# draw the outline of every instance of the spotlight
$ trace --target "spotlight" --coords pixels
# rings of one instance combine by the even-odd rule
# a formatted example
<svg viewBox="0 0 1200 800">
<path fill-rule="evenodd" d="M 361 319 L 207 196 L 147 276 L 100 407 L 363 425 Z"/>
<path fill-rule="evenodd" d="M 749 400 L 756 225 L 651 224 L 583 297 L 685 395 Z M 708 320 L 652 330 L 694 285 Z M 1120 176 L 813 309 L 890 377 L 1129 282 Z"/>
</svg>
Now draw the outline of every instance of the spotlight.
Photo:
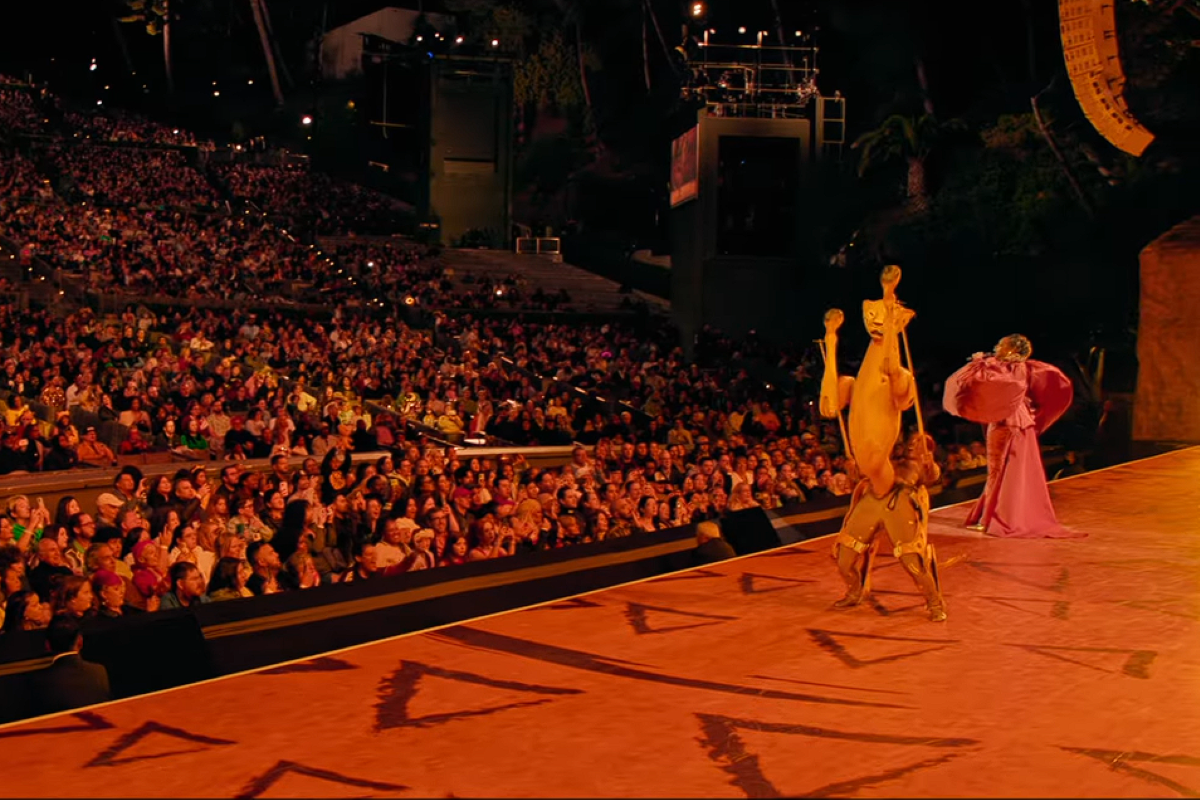
<svg viewBox="0 0 1200 800">
<path fill-rule="evenodd" d="M 313 122 L 313 116 L 306 114 L 301 117 L 301 124 L 305 126 L 310 126 Z"/>
<path fill-rule="evenodd" d="M 96 63 L 94 61 L 90 64 L 89 69 L 89 71 L 94 71 L 98 68 Z"/>
<path fill-rule="evenodd" d="M 214 90 L 213 92 L 213 96 L 215 97 L 219 97 L 220 95 L 220 91 L 218 90 Z"/>
<path fill-rule="evenodd" d="M 102 106 L 103 104 L 103 100 L 97 100 L 97 106 Z"/>
<path fill-rule="evenodd" d="M 701 2 L 694 2 L 691 7 L 691 13 L 694 18 L 699 18 L 703 16 L 705 11 L 705 5 Z"/>
<path fill-rule="evenodd" d="M 247 83 L 248 85 L 252 85 L 254 84 L 254 80 L 252 79 L 248 79 Z"/>
<path fill-rule="evenodd" d="M 455 44 L 462 44 L 464 41 L 464 37 L 460 35 L 455 38 Z"/>
<path fill-rule="evenodd" d="M 499 40 L 497 39 L 492 39 L 491 41 L 491 45 L 494 49 L 495 48 L 499 46 Z"/>
<path fill-rule="evenodd" d="M 416 301 L 414 297 L 410 295 L 406 297 L 404 301 L 406 305 L 410 306 L 414 305 Z"/>
<path fill-rule="evenodd" d="M 738 28 L 738 33 L 740 34 L 744 34 L 746 33 L 746 29 L 743 25 Z"/>
</svg>

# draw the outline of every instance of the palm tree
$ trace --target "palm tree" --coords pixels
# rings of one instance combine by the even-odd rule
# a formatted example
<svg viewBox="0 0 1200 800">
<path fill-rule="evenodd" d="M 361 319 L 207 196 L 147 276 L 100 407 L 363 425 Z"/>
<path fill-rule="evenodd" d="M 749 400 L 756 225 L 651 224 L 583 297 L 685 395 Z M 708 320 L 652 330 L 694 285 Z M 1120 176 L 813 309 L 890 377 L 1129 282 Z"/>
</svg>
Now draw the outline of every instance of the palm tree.
<svg viewBox="0 0 1200 800">
<path fill-rule="evenodd" d="M 903 157 L 907 165 L 906 204 L 909 212 L 917 215 L 927 213 L 930 207 L 930 195 L 926 173 L 926 163 L 929 156 L 948 133 L 965 129 L 965 125 L 961 120 L 939 121 L 930 113 L 916 117 L 896 114 L 889 117 L 877 128 L 861 135 L 852 145 L 852 149 L 862 149 L 857 172 L 861 176 L 874 167 Z"/>
</svg>

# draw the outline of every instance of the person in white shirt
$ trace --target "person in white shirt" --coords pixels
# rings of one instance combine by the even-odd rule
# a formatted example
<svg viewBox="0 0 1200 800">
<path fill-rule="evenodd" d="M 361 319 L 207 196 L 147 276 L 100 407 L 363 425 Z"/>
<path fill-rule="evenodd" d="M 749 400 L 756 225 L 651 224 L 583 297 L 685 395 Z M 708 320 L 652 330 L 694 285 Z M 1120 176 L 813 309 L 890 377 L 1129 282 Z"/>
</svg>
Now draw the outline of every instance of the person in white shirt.
<svg viewBox="0 0 1200 800">
<path fill-rule="evenodd" d="M 378 569 L 383 569 L 401 563 L 412 551 L 412 536 L 417 527 L 412 520 L 405 518 L 388 519 L 385 523 L 382 539 L 376 544 L 376 557 Z"/>
</svg>

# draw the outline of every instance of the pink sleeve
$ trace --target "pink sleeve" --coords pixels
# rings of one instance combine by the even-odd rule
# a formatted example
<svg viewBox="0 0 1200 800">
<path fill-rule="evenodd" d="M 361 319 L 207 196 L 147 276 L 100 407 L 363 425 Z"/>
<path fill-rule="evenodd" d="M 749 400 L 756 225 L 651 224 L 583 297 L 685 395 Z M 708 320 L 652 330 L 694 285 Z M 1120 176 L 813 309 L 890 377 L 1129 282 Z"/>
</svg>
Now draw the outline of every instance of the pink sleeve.
<svg viewBox="0 0 1200 800">
<path fill-rule="evenodd" d="M 1019 374 L 1008 365 L 991 357 L 984 357 L 970 362 L 951 375 L 946 381 L 943 398 L 943 407 L 951 414 L 982 424 L 1000 422 L 1009 418 L 1021 407 L 1025 396 L 1025 385 Z"/>
<path fill-rule="evenodd" d="M 1057 367 L 1041 361 L 1027 360 L 1029 391 L 1036 423 L 1037 433 L 1041 434 L 1058 420 L 1069 408 L 1073 400 L 1073 386 L 1069 378 Z"/>
</svg>

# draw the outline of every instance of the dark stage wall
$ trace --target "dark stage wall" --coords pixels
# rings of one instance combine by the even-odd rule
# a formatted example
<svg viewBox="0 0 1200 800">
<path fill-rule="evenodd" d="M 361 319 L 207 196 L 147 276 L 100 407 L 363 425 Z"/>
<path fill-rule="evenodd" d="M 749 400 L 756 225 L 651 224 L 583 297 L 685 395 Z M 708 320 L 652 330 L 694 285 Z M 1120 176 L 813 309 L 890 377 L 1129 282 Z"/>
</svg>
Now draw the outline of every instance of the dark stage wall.
<svg viewBox="0 0 1200 800">
<path fill-rule="evenodd" d="M 466 233 L 474 229 L 494 231 L 503 243 L 508 241 L 511 216 L 512 146 L 512 78 L 510 64 L 501 61 L 465 62 L 439 58 L 434 62 L 431 106 L 430 177 L 430 213 L 441 222 L 441 242 L 452 246 Z"/>
<path fill-rule="evenodd" d="M 785 340 L 801 336 L 812 326 L 794 313 L 805 285 L 799 256 L 810 233 L 799 226 L 801 203 L 805 202 L 804 178 L 811 153 L 811 127 L 809 121 L 707 117 L 699 115 L 699 196 L 673 209 L 670 215 L 672 312 L 687 347 L 703 324 L 712 324 L 734 335 L 753 330 L 770 339 Z"/>
</svg>

